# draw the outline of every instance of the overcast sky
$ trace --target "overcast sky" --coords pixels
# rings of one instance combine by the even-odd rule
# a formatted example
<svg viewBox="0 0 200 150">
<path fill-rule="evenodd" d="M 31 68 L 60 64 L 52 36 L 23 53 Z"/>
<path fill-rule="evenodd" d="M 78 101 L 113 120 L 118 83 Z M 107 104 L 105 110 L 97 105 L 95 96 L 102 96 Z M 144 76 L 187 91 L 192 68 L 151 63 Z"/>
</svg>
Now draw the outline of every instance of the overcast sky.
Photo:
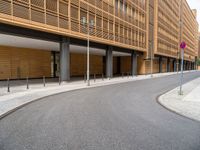
<svg viewBox="0 0 200 150">
<path fill-rule="evenodd" d="M 197 13 L 199 13 L 197 15 L 198 19 L 197 19 L 200 27 L 200 1 L 200 0 L 187 0 L 189 4 L 192 9 L 197 9 Z M 200 29 L 199 27 L 199 32 L 200 30 Z"/>
</svg>

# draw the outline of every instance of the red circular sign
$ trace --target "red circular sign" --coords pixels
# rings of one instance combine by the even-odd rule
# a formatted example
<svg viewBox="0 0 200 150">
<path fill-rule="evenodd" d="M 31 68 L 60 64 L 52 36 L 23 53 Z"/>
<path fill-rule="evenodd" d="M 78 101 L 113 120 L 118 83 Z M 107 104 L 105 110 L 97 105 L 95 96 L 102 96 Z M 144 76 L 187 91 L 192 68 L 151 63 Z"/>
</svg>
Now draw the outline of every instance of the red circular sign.
<svg viewBox="0 0 200 150">
<path fill-rule="evenodd" d="M 181 42 L 180 47 L 182 49 L 186 48 L 186 43 L 185 42 Z"/>
</svg>

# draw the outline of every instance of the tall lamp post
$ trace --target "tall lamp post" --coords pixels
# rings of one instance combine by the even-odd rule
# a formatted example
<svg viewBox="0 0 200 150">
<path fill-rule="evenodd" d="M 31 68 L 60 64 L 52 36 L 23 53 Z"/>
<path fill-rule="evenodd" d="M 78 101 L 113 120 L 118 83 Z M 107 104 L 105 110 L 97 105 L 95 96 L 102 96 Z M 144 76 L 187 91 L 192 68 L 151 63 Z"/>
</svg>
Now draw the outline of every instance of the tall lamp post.
<svg viewBox="0 0 200 150">
<path fill-rule="evenodd" d="M 150 43 L 151 53 L 151 77 L 153 77 L 153 44 L 152 43 L 154 42 Z"/>
<path fill-rule="evenodd" d="M 90 55 L 90 38 L 89 40 L 90 32 L 90 28 L 93 28 L 94 24 L 94 20 L 90 20 L 89 22 L 86 18 L 87 17 L 82 17 L 81 19 L 81 23 L 85 28 L 87 31 L 87 85 L 90 86 L 90 67 L 89 69 L 90 65 L 89 66 L 90 62 L 90 57 L 89 59 Z"/>
<path fill-rule="evenodd" d="M 182 95 L 183 95 L 182 87 L 183 79 L 183 69 L 184 55 L 184 49 L 186 48 L 186 44 L 187 43 L 183 42 L 180 44 L 181 52 L 181 73 L 180 86 L 180 90 L 179 94 Z"/>
</svg>

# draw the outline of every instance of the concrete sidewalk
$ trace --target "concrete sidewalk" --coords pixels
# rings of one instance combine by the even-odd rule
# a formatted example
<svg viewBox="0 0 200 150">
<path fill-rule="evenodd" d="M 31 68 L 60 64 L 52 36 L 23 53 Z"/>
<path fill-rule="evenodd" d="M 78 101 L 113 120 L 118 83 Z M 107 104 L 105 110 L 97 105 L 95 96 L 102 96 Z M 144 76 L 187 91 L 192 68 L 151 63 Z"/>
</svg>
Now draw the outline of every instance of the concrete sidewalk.
<svg viewBox="0 0 200 150">
<path fill-rule="evenodd" d="M 7 93 L 7 87 L 3 86 L 0 90 L 0 118 L 7 114 L 8 113 L 26 104 L 44 97 L 64 92 L 81 89 L 87 88 L 91 88 L 101 86 L 126 82 L 128 82 L 146 79 L 150 79 L 152 75 L 139 75 L 141 76 L 134 77 L 128 76 L 130 77 L 120 77 L 111 79 L 111 80 L 107 79 L 101 80 L 103 79 L 97 79 L 94 83 L 94 80 L 91 80 L 91 86 L 88 87 L 84 81 L 75 81 L 67 83 L 63 83 L 60 85 L 56 82 L 47 83 L 45 88 L 42 83 L 38 84 L 34 84 L 30 85 L 30 89 L 26 91 L 26 84 L 22 84 L 18 86 L 17 85 L 11 86 L 11 92 Z M 154 74 L 153 77 L 154 78 L 170 75 L 176 74 L 178 73 L 174 72 L 172 73 L 168 73 Z M 185 71 L 185 73 L 190 72 L 195 72 L 193 71 Z"/>
<path fill-rule="evenodd" d="M 159 100 L 160 104 L 172 111 L 184 116 L 195 120 L 200 121 L 200 78 L 198 78 L 194 80 L 183 85 L 183 95 L 179 95 L 179 87 L 176 88 L 170 91 L 159 97 L 158 102 Z"/>
</svg>

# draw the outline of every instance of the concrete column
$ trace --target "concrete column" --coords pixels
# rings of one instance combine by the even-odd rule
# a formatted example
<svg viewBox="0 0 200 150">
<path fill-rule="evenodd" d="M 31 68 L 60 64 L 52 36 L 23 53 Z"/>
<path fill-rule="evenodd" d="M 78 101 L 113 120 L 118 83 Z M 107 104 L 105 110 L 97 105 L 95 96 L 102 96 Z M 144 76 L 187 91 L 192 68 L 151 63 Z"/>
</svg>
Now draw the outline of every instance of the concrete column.
<svg viewBox="0 0 200 150">
<path fill-rule="evenodd" d="M 179 60 L 179 68 L 178 66 L 180 72 L 181 70 L 181 60 Z"/>
<path fill-rule="evenodd" d="M 113 76 L 113 47 L 112 46 L 108 46 L 108 47 L 106 51 L 106 77 L 108 78 L 112 78 Z"/>
<path fill-rule="evenodd" d="M 194 66 L 195 66 L 194 62 L 192 62 L 192 70 L 194 70 Z"/>
<path fill-rule="evenodd" d="M 187 61 L 184 62 L 185 70 L 187 70 Z"/>
<path fill-rule="evenodd" d="M 194 65 L 194 69 L 197 70 L 197 62 L 195 60 Z"/>
<path fill-rule="evenodd" d="M 62 38 L 62 41 L 60 43 L 60 78 L 62 82 L 65 81 L 69 81 L 70 79 L 70 50 L 69 48 L 70 42 L 69 38 Z"/>
<path fill-rule="evenodd" d="M 131 54 L 131 72 L 132 76 L 137 76 L 137 54 L 133 52 Z"/>
<path fill-rule="evenodd" d="M 159 73 L 162 73 L 162 57 L 159 57 Z"/>
<path fill-rule="evenodd" d="M 187 61 L 184 61 L 184 69 L 186 72 L 187 68 Z"/>
<path fill-rule="evenodd" d="M 177 70 L 177 61 L 176 58 L 173 62 L 173 66 L 174 68 L 173 69 L 175 73 Z"/>
<path fill-rule="evenodd" d="M 167 58 L 167 72 L 170 72 L 170 58 Z"/>
<path fill-rule="evenodd" d="M 185 59 L 183 62 L 183 71 L 185 71 Z"/>
<path fill-rule="evenodd" d="M 193 70 L 193 62 L 191 62 L 191 70 Z"/>
<path fill-rule="evenodd" d="M 189 70 L 189 61 L 187 61 L 186 66 L 187 66 L 187 70 Z"/>
</svg>

